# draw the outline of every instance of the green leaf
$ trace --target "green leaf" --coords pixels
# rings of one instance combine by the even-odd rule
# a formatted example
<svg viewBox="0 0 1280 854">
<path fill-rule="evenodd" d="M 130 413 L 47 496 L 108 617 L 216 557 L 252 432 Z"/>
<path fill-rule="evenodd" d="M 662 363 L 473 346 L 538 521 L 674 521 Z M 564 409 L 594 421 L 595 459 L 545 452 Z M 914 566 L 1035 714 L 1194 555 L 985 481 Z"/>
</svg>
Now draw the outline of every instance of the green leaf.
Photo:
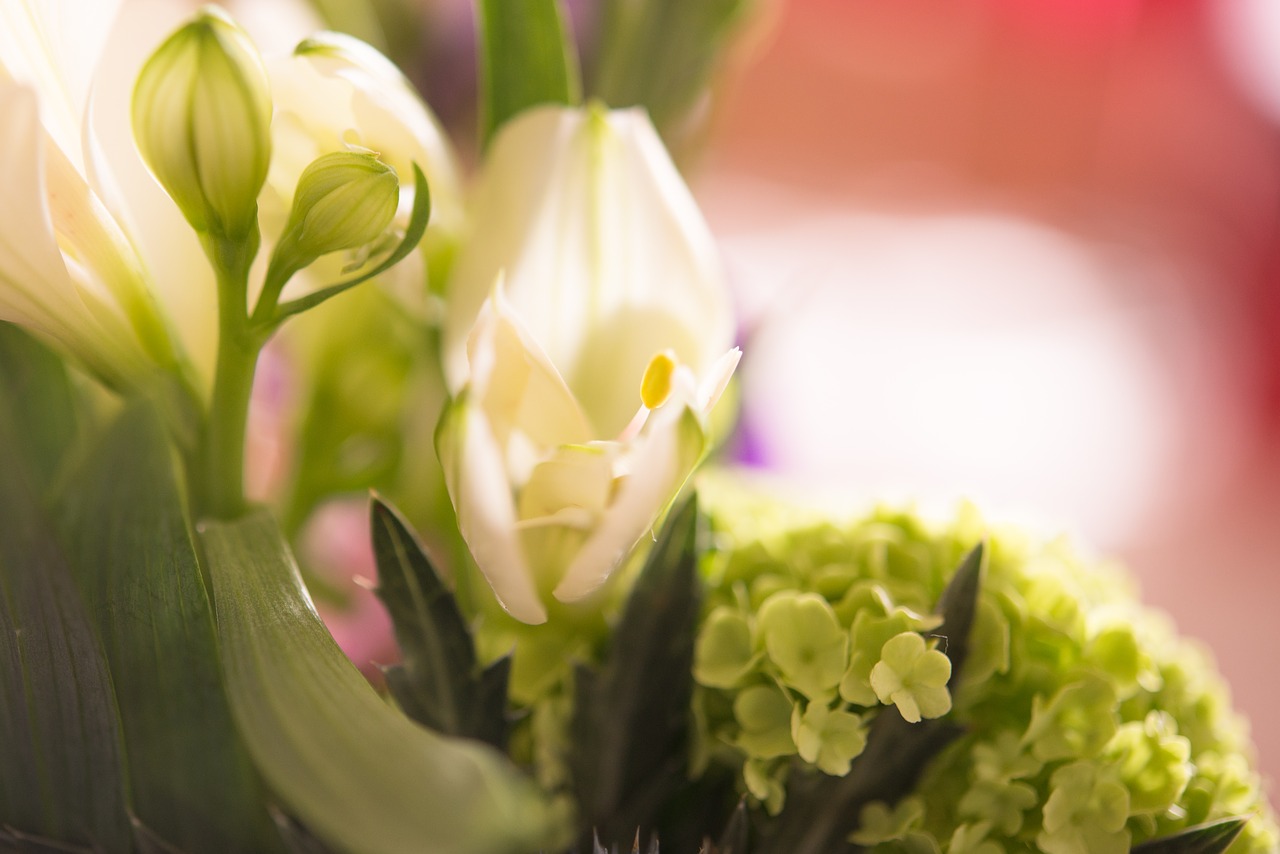
<svg viewBox="0 0 1280 854">
<path fill-rule="evenodd" d="M 75 435 L 78 420 L 75 399 L 64 364 L 58 357 L 17 326 L 0 320 L 0 399 L 16 419 L 23 450 L 23 462 L 36 487 L 42 489 L 52 481 Z"/>
<path fill-rule="evenodd" d="M 317 290 L 305 296 L 279 304 L 275 309 L 269 321 L 263 321 L 264 328 L 258 328 L 259 333 L 277 327 L 287 318 L 315 307 L 336 296 L 390 269 L 410 254 L 418 245 L 426 231 L 431 211 L 431 202 L 428 184 L 422 171 L 415 162 L 414 166 L 415 190 L 414 202 L 409 221 L 403 238 L 390 255 L 375 267 L 352 278 Z"/>
<path fill-rule="evenodd" d="M 233 522 L 208 522 L 200 530 L 213 581 L 223 669 L 235 719 L 259 770 L 289 809 L 325 843 L 350 852 L 462 854 L 534 850 L 560 842 L 559 819 L 536 790 L 501 754 L 479 743 L 442 737 L 422 728 L 381 699 L 336 645 L 312 606 L 282 534 L 268 512 L 262 509 Z"/>
<path fill-rule="evenodd" d="M 640 106 L 647 109 L 655 125 L 666 135 L 682 120 L 704 92 L 738 22 L 755 6 L 755 0 L 604 0 L 600 5 L 600 23 L 594 66 L 590 71 L 587 89 L 589 95 L 617 108 Z"/>
<path fill-rule="evenodd" d="M 451 592 L 440 580 L 424 551 L 399 514 L 376 496 L 371 505 L 372 538 L 379 579 L 378 593 L 392 619 L 404 664 L 386 668 L 387 684 L 401 709 L 416 721 L 446 735 L 476 738 L 504 750 L 507 736 L 506 692 L 511 660 L 505 657 L 483 671 L 478 667 L 471 634 Z"/>
<path fill-rule="evenodd" d="M 127 851 L 131 847 L 119 720 L 104 655 L 44 508 L 40 494 L 74 430 L 69 415 L 70 388 L 60 363 L 22 333 L 6 325 L 0 331 L 0 549 L 0 824 L 21 849 L 40 850 L 40 837 L 68 846 L 86 846 L 109 851 Z"/>
<path fill-rule="evenodd" d="M 683 780 L 688 761 L 694 637 L 701 596 L 696 577 L 698 514 L 696 500 L 692 498 L 670 516 L 629 597 L 603 668 L 597 673 L 582 665 L 576 669 L 571 761 L 574 788 L 585 828 L 597 828 L 607 843 L 629 843 L 637 828 L 652 830 L 657 812 Z"/>
<path fill-rule="evenodd" d="M 1248 820 L 1246 816 L 1225 818 L 1191 827 L 1167 837 L 1147 841 L 1132 847 L 1133 854 L 1221 854 L 1227 850 L 1243 830 Z"/>
<path fill-rule="evenodd" d="M 911 791 L 928 762 L 961 733 L 959 728 L 945 717 L 912 724 L 904 720 L 896 707 L 884 707 L 876 715 L 869 729 L 865 750 L 854 760 L 848 774 L 842 777 L 798 773 L 798 767 L 789 778 L 786 806 L 768 829 L 766 837 L 754 850 L 760 854 L 821 854 L 858 850 L 846 838 L 855 831 L 862 806 L 877 799 L 892 805 Z M 984 544 L 979 544 L 964 558 L 940 598 L 937 609 L 944 621 L 931 635 L 946 639 L 941 648 L 952 663 L 951 685 L 957 684 L 967 653 L 981 579 Z"/>
<path fill-rule="evenodd" d="M 134 812 L 153 835 L 189 853 L 279 849 L 279 839 L 267 814 L 261 785 L 234 727 L 219 671 L 212 611 L 188 527 L 176 461 L 156 412 L 138 402 L 123 411 L 92 450 L 63 480 L 57 504 L 62 537 L 82 592 L 98 626 L 111 670 L 123 726 Z"/>
<path fill-rule="evenodd" d="M 481 99 L 481 138 L 485 145 L 505 122 L 524 109 L 543 103 L 574 104 L 580 102 L 580 75 L 574 49 L 559 0 L 476 0 L 476 15 L 478 27 Z"/>
</svg>

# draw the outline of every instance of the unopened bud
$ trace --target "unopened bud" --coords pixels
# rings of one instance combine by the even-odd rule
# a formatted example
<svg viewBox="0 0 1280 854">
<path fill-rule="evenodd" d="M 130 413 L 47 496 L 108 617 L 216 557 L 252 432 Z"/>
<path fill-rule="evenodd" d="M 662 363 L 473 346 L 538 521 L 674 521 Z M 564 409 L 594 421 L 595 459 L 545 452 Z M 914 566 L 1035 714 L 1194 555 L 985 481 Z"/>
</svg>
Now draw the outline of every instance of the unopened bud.
<svg viewBox="0 0 1280 854">
<path fill-rule="evenodd" d="M 305 169 L 299 179 L 290 214 L 281 238 L 272 257 L 271 268 L 291 275 L 326 254 L 346 249 L 354 249 L 373 242 L 387 230 L 397 209 L 399 196 L 399 182 L 396 172 L 371 152 L 344 151 L 322 155 Z"/>
<path fill-rule="evenodd" d="M 161 45 L 142 68 L 134 93 L 132 111 L 133 130 L 139 149 L 152 172 L 196 231 L 234 239 L 245 237 L 257 226 L 257 197 L 267 175 L 270 158 L 270 127 L 272 108 L 267 77 L 262 60 L 246 33 L 220 10 L 207 7 Z"/>
</svg>

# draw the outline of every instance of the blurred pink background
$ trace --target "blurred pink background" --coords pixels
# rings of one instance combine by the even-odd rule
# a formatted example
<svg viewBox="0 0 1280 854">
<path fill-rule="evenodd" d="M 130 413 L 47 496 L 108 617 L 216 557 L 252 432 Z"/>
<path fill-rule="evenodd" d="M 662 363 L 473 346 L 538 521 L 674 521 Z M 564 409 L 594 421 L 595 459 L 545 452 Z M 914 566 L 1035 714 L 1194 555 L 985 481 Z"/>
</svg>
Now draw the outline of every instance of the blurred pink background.
<svg viewBox="0 0 1280 854">
<path fill-rule="evenodd" d="M 1279 684 L 1267 635 L 1280 586 L 1280 3 L 1270 0 L 796 0 L 770 8 L 771 21 L 745 47 L 694 185 L 732 268 L 744 320 L 744 453 L 756 466 L 782 472 L 847 504 L 918 496 L 927 510 L 970 497 L 992 516 L 1071 535 L 1132 567 L 1146 602 L 1171 612 L 1180 629 L 1211 647 L 1253 727 L 1264 775 L 1280 776 Z"/>
</svg>

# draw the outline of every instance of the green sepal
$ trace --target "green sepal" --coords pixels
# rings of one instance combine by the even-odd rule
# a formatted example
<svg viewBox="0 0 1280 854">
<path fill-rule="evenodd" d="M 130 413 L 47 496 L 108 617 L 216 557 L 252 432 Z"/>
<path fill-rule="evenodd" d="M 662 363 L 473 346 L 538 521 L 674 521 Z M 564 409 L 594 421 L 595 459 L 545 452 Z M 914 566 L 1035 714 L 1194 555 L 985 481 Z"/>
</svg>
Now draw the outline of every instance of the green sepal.
<svg viewBox="0 0 1280 854">
<path fill-rule="evenodd" d="M 257 767 L 281 800 L 322 841 L 342 851 L 388 854 L 494 854 L 551 848 L 564 840 L 564 820 L 529 780 L 522 777 L 503 755 L 478 742 L 443 737 L 420 726 L 380 698 L 332 640 L 301 583 L 297 567 L 279 527 L 266 510 L 257 510 L 232 522 L 207 522 L 200 531 L 213 582 L 222 665 L 234 717 Z"/>
<path fill-rule="evenodd" d="M 62 539 L 82 593 L 100 633 L 112 675 L 123 728 L 134 814 L 148 834 L 190 854 L 243 850 L 280 851 L 279 839 L 267 815 L 264 790 L 236 733 L 219 671 L 213 614 L 186 517 L 181 479 L 163 426 L 155 410 L 140 401 L 128 406 L 63 480 L 55 502 Z"/>
<path fill-rule="evenodd" d="M 1248 820 L 1248 816 L 1236 816 L 1209 822 L 1188 828 L 1170 836 L 1146 841 L 1132 847 L 1133 854 L 1221 854 L 1227 850 L 1243 830 Z"/>
<path fill-rule="evenodd" d="M 908 724 L 893 705 L 879 710 L 870 726 L 865 750 L 853 761 L 849 773 L 842 777 L 800 773 L 797 767 L 789 778 L 786 805 L 755 850 L 758 854 L 822 854 L 857 850 L 847 839 L 856 829 L 862 806 L 872 801 L 883 801 L 891 805 L 910 792 L 929 761 L 960 734 L 961 729 L 945 717 Z M 940 646 L 952 662 L 951 684 L 957 684 L 967 652 L 980 586 L 985 545 L 980 543 L 964 558 L 940 598 L 936 610 L 944 621 L 931 635 L 945 640 Z"/>
<path fill-rule="evenodd" d="M 477 662 L 471 632 L 452 594 L 438 576 L 424 550 L 397 512 L 376 496 L 371 503 L 372 538 L 379 581 L 377 593 L 391 617 L 404 663 L 386 668 L 387 685 L 402 710 L 417 722 L 447 735 L 475 738 L 505 750 L 508 726 L 506 707 L 510 657 L 503 657 L 482 671 Z"/>
<path fill-rule="evenodd" d="M 580 70 L 560 0 L 476 0 L 476 15 L 479 44 L 479 60 L 481 140 L 485 145 L 505 122 L 524 109 L 544 103 L 573 105 L 581 100 Z"/>
<path fill-rule="evenodd" d="M 258 334 L 266 334 L 273 330 L 289 317 L 308 310 L 387 271 L 409 255 L 418 245 L 426 231 L 431 211 L 431 204 L 428 184 L 421 168 L 414 164 L 415 191 L 414 202 L 409 221 L 403 238 L 393 251 L 380 263 L 372 269 L 346 280 L 319 289 L 302 297 L 284 302 L 275 307 L 269 318 L 260 318 L 255 308 L 254 329 Z"/>
<path fill-rule="evenodd" d="M 702 594 L 696 578 L 699 517 L 696 498 L 691 498 L 670 515 L 631 592 L 602 668 L 597 672 L 581 664 L 576 669 L 570 764 L 584 831 L 595 827 L 608 843 L 628 843 L 638 828 L 652 832 L 658 811 L 683 782 L 688 764 L 691 723 L 693 645 Z"/>
<path fill-rule="evenodd" d="M 112 852 L 131 850 L 129 812 L 119 715 L 103 650 L 44 507 L 43 495 L 50 475 L 76 431 L 67 402 L 73 398 L 65 370 L 57 359 L 18 328 L 0 323 L 0 727 L 0 826 L 19 851 L 84 847 Z"/>
</svg>

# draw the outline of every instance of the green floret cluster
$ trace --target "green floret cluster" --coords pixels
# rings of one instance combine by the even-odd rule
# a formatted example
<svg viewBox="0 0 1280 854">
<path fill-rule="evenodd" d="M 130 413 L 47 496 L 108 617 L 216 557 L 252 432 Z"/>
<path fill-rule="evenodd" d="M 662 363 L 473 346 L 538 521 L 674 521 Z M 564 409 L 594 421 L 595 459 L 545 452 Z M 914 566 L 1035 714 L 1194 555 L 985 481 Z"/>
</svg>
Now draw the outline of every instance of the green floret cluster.
<svg viewBox="0 0 1280 854">
<path fill-rule="evenodd" d="M 1082 560 L 1063 542 L 1038 542 L 1014 532 L 991 530 L 971 508 L 943 527 L 929 526 L 912 513 L 883 510 L 840 525 L 737 490 L 702 489 L 715 538 L 701 565 L 708 595 L 695 649 L 695 713 L 699 727 L 698 769 L 724 762 L 740 769 L 740 787 L 772 815 L 786 804 L 789 775 L 815 769 L 826 775 L 844 776 L 866 745 L 868 727 L 877 715 L 895 713 L 910 723 L 945 717 L 964 729 L 930 762 L 911 794 L 891 804 L 876 800 L 863 807 L 853 842 L 877 852 L 1107 854 L 1223 816 L 1253 816 L 1230 852 L 1274 851 L 1277 827 L 1250 761 L 1246 725 L 1231 710 L 1226 687 L 1202 649 L 1176 636 L 1166 618 L 1137 604 L 1123 570 Z M 969 550 L 985 540 L 985 564 L 966 658 L 954 681 L 935 609 L 949 578 Z"/>
</svg>

